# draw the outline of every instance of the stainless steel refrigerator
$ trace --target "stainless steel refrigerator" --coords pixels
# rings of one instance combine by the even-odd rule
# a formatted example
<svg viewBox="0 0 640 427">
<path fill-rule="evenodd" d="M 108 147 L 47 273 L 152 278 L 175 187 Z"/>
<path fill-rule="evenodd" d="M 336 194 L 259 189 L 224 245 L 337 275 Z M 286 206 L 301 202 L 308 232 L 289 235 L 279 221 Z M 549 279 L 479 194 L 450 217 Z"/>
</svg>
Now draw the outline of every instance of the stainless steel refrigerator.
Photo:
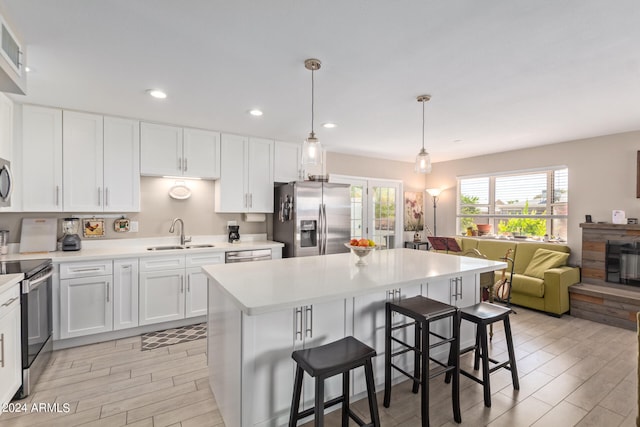
<svg viewBox="0 0 640 427">
<path fill-rule="evenodd" d="M 342 253 L 350 251 L 343 244 L 349 242 L 351 222 L 350 192 L 348 184 L 335 184 L 324 182 L 296 182 L 275 187 L 275 207 L 273 233 L 274 239 L 285 244 L 282 253 L 283 257 L 293 257 Z"/>
</svg>

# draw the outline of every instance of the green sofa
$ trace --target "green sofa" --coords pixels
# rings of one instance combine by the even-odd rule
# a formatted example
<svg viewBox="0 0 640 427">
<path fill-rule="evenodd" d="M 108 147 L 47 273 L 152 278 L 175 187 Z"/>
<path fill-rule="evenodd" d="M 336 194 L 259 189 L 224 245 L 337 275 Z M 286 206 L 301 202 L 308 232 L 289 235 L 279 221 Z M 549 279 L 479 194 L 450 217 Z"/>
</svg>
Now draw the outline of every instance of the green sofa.
<svg viewBox="0 0 640 427">
<path fill-rule="evenodd" d="M 514 261 L 511 294 L 511 303 L 546 312 L 553 315 L 560 316 L 569 311 L 569 296 L 568 287 L 580 282 L 580 271 L 578 267 L 567 266 L 567 261 L 571 250 L 568 246 L 554 243 L 528 242 L 513 240 L 503 240 L 466 237 L 455 237 L 463 251 L 454 254 L 460 255 L 475 249 L 488 259 L 496 261 L 505 256 L 508 249 L 512 249 L 511 257 Z M 492 276 L 484 275 L 481 279 L 481 285 L 485 286 L 495 280 Z M 506 271 L 511 272 L 511 264 Z"/>
</svg>

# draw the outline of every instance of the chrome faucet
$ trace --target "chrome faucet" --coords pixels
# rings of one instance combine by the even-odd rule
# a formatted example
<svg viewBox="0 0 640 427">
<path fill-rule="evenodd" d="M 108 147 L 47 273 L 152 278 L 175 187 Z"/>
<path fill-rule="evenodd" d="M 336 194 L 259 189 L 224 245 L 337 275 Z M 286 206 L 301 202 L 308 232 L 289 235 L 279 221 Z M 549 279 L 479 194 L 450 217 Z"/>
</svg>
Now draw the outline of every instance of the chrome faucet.
<svg viewBox="0 0 640 427">
<path fill-rule="evenodd" d="M 181 226 L 180 229 L 181 233 L 180 234 L 180 244 L 183 245 L 188 242 L 191 242 L 191 237 L 189 236 L 185 236 L 184 229 L 184 223 L 182 219 L 180 218 L 174 218 L 172 222 L 171 226 L 169 230 L 170 233 L 174 233 L 175 229 L 175 226 L 176 222 L 179 222 Z"/>
</svg>

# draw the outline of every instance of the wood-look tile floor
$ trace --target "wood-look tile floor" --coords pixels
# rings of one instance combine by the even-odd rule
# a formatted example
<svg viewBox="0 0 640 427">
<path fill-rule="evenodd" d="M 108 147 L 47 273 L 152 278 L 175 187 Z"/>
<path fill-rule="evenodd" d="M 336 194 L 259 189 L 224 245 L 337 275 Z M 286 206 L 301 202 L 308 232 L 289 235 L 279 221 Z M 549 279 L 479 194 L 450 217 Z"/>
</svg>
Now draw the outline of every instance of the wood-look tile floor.
<svg viewBox="0 0 640 427">
<path fill-rule="evenodd" d="M 482 387 L 465 377 L 461 378 L 462 426 L 581 426 L 634 426 L 637 412 L 637 336 L 634 332 L 567 316 L 560 319 L 517 307 L 517 314 L 511 316 L 520 380 L 520 391 L 513 390 L 509 371 L 501 370 L 491 375 L 492 408 L 483 407 Z M 4 413 L 0 417 L 0 426 L 58 426 L 207 427 L 224 426 L 208 383 L 205 352 L 206 339 L 148 351 L 140 352 L 140 336 L 54 352 L 51 363 L 35 387 L 35 392 L 22 402 L 29 407 L 34 403 L 59 404 L 61 412 Z M 409 382 L 393 387 L 391 407 L 382 407 L 382 392 L 377 393 L 382 426 L 420 426 L 419 395 L 411 394 Z M 440 377 L 431 380 L 431 426 L 455 426 L 450 403 L 450 388 Z M 507 354 L 502 328 L 496 326 L 491 351 L 499 359 Z M 327 415 L 325 426 L 340 426 L 338 411 Z M 368 420 L 366 400 L 353 403 L 355 410 Z M 466 355 L 462 363 L 469 364 L 470 355 Z"/>
</svg>

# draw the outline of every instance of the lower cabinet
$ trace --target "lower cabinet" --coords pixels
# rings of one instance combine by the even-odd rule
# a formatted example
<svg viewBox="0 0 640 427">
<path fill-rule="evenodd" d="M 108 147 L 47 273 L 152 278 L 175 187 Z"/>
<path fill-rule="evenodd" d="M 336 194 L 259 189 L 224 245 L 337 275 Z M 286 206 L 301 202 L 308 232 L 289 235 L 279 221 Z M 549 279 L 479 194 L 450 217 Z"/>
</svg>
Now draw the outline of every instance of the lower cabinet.
<svg viewBox="0 0 640 427">
<path fill-rule="evenodd" d="M 21 331 L 20 320 L 20 287 L 18 284 L 5 291 L 0 294 L 0 407 L 9 402 L 22 384 L 21 352 L 20 347 L 20 335 Z"/>
<path fill-rule="evenodd" d="M 290 354 L 295 350 L 318 346 L 344 337 L 346 320 L 346 299 L 328 302 L 254 316 L 243 316 L 243 329 L 252 333 L 244 335 L 243 348 L 243 356 L 248 362 L 242 365 L 246 375 L 242 375 L 242 388 L 257 396 L 269 396 L 269 399 L 257 399 L 246 416 L 251 418 L 251 425 L 283 425 L 287 423 L 292 396 L 295 366 Z M 305 373 L 300 406 L 301 410 L 313 406 L 314 394 L 314 381 Z M 325 400 L 341 396 L 341 376 L 337 376 L 325 381 Z"/>
<path fill-rule="evenodd" d="M 138 317 L 139 309 L 138 261 L 137 257 L 132 259 L 118 259 L 113 261 L 113 330 L 119 330 L 138 326 L 139 322 Z"/>
<path fill-rule="evenodd" d="M 139 324 L 144 325 L 200 316 L 207 314 L 207 277 L 201 270 L 201 266 L 215 264 L 224 263 L 224 252 L 205 253 L 144 258 L 140 258 L 140 279 Z"/>
</svg>

